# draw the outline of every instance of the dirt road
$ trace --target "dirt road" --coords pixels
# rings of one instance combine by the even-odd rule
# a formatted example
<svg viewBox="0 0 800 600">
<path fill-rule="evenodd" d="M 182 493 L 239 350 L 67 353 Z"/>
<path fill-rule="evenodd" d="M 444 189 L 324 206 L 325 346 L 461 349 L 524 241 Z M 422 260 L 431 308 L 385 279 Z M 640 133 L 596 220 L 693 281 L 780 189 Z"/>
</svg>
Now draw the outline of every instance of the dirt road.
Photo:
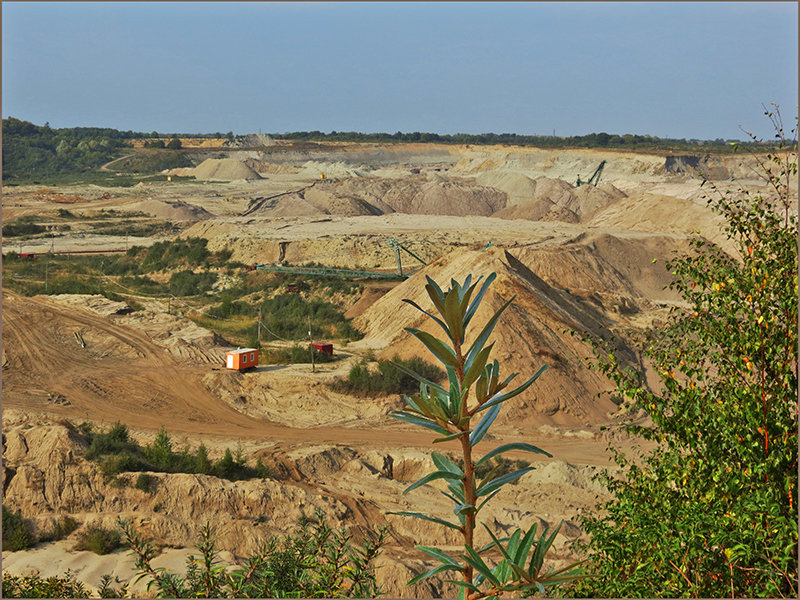
<svg viewBox="0 0 800 600">
<path fill-rule="evenodd" d="M 340 427 L 294 428 L 249 417 L 238 412 L 211 393 L 200 380 L 210 367 L 184 364 L 140 331 L 89 311 L 65 306 L 45 297 L 28 298 L 4 290 L 2 319 L 4 355 L 7 362 L 3 370 L 3 407 L 58 414 L 78 420 L 87 419 L 108 424 L 118 420 L 137 430 L 156 430 L 163 425 L 173 434 L 226 439 L 266 440 L 283 444 L 312 443 L 344 444 L 353 447 L 390 448 L 429 447 L 434 436 L 420 430 L 408 429 L 402 424 L 378 427 L 368 422 L 362 427 Z M 578 464 L 606 464 L 605 442 L 598 440 L 535 439 L 526 435 L 523 440 L 542 445 L 559 459 Z M 87 343 L 87 348 L 81 348 L 74 335 L 77 331 Z M 522 441 L 522 436 L 513 436 L 495 442 Z"/>
</svg>

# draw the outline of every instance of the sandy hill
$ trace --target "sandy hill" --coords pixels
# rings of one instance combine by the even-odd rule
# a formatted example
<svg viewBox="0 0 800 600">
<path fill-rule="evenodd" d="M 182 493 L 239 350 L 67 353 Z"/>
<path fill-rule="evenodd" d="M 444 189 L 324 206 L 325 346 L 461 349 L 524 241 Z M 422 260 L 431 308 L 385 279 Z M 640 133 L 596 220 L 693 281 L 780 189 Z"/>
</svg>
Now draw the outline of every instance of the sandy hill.
<svg viewBox="0 0 800 600">
<path fill-rule="evenodd" d="M 523 219 L 541 221 L 583 222 L 599 211 L 626 197 L 625 193 L 610 184 L 603 184 L 597 187 L 588 185 L 577 188 L 564 180 L 541 177 L 533 179 L 518 173 L 486 173 L 474 179 L 445 176 L 432 172 L 399 178 L 348 176 L 344 179 L 318 181 L 299 191 L 281 194 L 248 208 L 247 214 L 261 214 L 273 216 L 302 216 L 325 215 L 351 216 L 388 214 L 393 212 L 409 214 L 469 216 L 494 216 L 506 219 Z"/>
<path fill-rule="evenodd" d="M 165 219 L 171 221 L 179 221 L 183 222 L 192 221 L 199 221 L 211 218 L 213 214 L 201 207 L 181 201 L 169 201 L 163 200 L 149 199 L 144 201 L 131 205 L 133 209 L 150 214 L 156 217 Z"/>
<path fill-rule="evenodd" d="M 498 248 L 474 251 L 457 250 L 434 262 L 386 294 L 354 321 L 367 334 L 361 344 L 381 349 L 384 356 L 399 355 L 403 357 L 417 355 L 433 360 L 422 344 L 405 331 L 404 327 L 416 327 L 437 335 L 442 333 L 436 325 L 401 299 L 410 298 L 427 310 L 434 310 L 424 288 L 426 274 L 444 286 L 453 278 L 463 282 L 467 274 L 485 275 L 496 272 L 498 276 L 488 293 L 471 327 L 474 336 L 504 300 L 516 294 L 518 298 L 505 312 L 493 335 L 496 343 L 493 356 L 501 361 L 503 373 L 519 372 L 530 377 L 544 362 L 551 366 L 534 386 L 509 405 L 499 421 L 519 427 L 553 424 L 571 427 L 608 421 L 608 414 L 616 408 L 607 397 L 598 398 L 597 393 L 608 388 L 608 382 L 579 363 L 580 359 L 590 354 L 589 348 L 564 330 L 599 334 L 602 327 L 613 325 L 612 320 L 591 304 L 564 290 L 551 286 L 509 252 Z"/>
<path fill-rule="evenodd" d="M 610 184 L 603 184 L 597 187 L 590 185 L 575 187 L 565 180 L 540 177 L 532 180 L 524 175 L 514 174 L 497 174 L 493 173 L 478 178 L 478 180 L 495 180 L 494 187 L 505 190 L 509 195 L 508 206 L 496 212 L 494 216 L 508 219 L 519 218 L 551 221 L 555 220 L 575 223 L 584 221 L 598 211 L 627 195 Z"/>
<path fill-rule="evenodd" d="M 317 182 L 299 191 L 280 195 L 262 202 L 258 208 L 250 207 L 246 214 L 277 216 L 301 216 L 324 215 L 350 216 L 377 215 L 392 213 L 465 216 L 489 216 L 506 205 L 506 193 L 493 188 L 477 185 L 467 180 L 454 180 L 434 176 L 430 178 L 420 175 L 401 180 L 384 178 L 355 177 L 338 181 L 328 180 Z"/>
<path fill-rule="evenodd" d="M 245 179 L 260 179 L 261 177 L 258 173 L 238 159 L 232 158 L 215 159 L 209 158 L 193 169 L 187 169 L 182 172 L 187 175 L 193 175 L 196 179 L 201 180 L 231 181 Z"/>
</svg>

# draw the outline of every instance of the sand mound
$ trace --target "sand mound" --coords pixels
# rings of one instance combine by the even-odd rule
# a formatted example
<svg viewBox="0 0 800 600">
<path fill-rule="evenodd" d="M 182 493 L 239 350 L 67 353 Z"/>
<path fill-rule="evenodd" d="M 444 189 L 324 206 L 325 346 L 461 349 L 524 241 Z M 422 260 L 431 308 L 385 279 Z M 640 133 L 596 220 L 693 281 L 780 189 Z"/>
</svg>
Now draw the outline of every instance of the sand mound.
<svg viewBox="0 0 800 600">
<path fill-rule="evenodd" d="M 233 141 L 227 141 L 223 143 L 223 147 L 247 148 L 266 147 L 277 145 L 272 137 L 266 134 L 246 134 L 248 135 L 238 136 Z"/>
<path fill-rule="evenodd" d="M 636 302 L 641 298 L 656 302 L 678 300 L 679 294 L 666 288 L 673 279 L 661 259 L 654 263 L 653 258 L 663 258 L 666 249 L 674 249 L 688 253 L 688 240 L 681 238 L 641 235 L 582 234 L 572 242 L 552 247 L 524 247 L 513 251 L 513 255 L 549 284 L 559 288 L 590 295 L 607 310 L 607 300 L 626 306 L 628 300 Z"/>
<path fill-rule="evenodd" d="M 499 247 L 481 251 L 455 251 L 429 265 L 376 301 L 372 307 L 354 321 L 366 335 L 360 344 L 381 349 L 384 356 L 398 355 L 405 357 L 416 355 L 432 360 L 423 345 L 405 331 L 404 327 L 417 327 L 437 335 L 442 334 L 420 312 L 401 300 L 408 297 L 427 310 L 433 310 L 424 288 L 426 274 L 443 285 L 452 278 L 462 281 L 470 272 L 475 276 L 496 272 L 499 276 L 490 289 L 468 335 L 474 335 L 506 298 L 517 295 L 516 301 L 504 314 L 493 335 L 496 343 L 493 356 L 501 361 L 504 373 L 517 372 L 530 377 L 543 363 L 551 366 L 533 386 L 507 407 L 499 422 L 516 426 L 549 424 L 576 426 L 605 422 L 615 407 L 606 397 L 598 398 L 597 393 L 608 388 L 608 382 L 579 362 L 590 353 L 589 348 L 564 330 L 598 333 L 601 327 L 610 325 L 610 321 L 592 306 L 569 293 L 550 286 L 520 261 Z"/>
<path fill-rule="evenodd" d="M 166 201 L 151 199 L 150 199 L 131 205 L 133 209 L 150 214 L 156 217 L 171 221 L 186 222 L 199 221 L 215 217 L 212 213 L 201 207 L 181 201 Z"/>
<path fill-rule="evenodd" d="M 319 177 L 322 173 L 327 178 L 360 177 L 366 176 L 372 169 L 365 165 L 355 165 L 343 162 L 329 162 L 307 161 L 300 169 L 298 174 L 302 176 L 315 177 Z"/>
<path fill-rule="evenodd" d="M 536 188 L 535 182 L 529 177 L 523 174 L 514 172 L 491 171 L 480 173 L 475 179 L 477 184 L 501 190 L 506 193 L 508 198 L 507 206 L 512 207 L 522 203 L 523 201 L 534 197 Z"/>
<path fill-rule="evenodd" d="M 421 174 L 403 180 L 383 178 L 359 177 L 337 181 L 321 180 L 300 191 L 280 195 L 263 202 L 254 210 L 249 210 L 247 214 L 268 214 L 272 216 L 307 216 L 322 215 L 355 216 L 378 215 L 394 213 L 465 216 L 489 216 L 506 205 L 506 193 L 494 188 L 476 185 L 466 180 L 453 180 L 438 176 L 431 180 Z"/>
<path fill-rule="evenodd" d="M 644 194 L 623 199 L 596 213 L 586 224 L 592 226 L 633 231 L 669 234 L 685 236 L 699 231 L 701 235 L 728 250 L 733 249 L 722 228 L 723 218 L 707 207 L 685 199 L 653 194 Z"/>
<path fill-rule="evenodd" d="M 610 184 L 604 184 L 597 187 L 587 185 L 576 188 L 565 180 L 542 177 L 526 182 L 518 177 L 514 179 L 507 178 L 498 182 L 514 189 L 515 194 L 514 203 L 495 213 L 497 217 L 510 219 L 519 218 L 534 220 L 555 220 L 575 223 L 584 221 L 599 210 L 623 198 L 625 194 Z M 522 196 L 521 192 L 527 192 L 528 196 Z"/>
<path fill-rule="evenodd" d="M 231 181 L 243 179 L 261 179 L 260 175 L 241 161 L 234 158 L 224 158 L 222 159 L 208 159 L 203 162 L 192 170 L 192 174 L 199 180 L 208 180 Z"/>
<path fill-rule="evenodd" d="M 242 161 L 249 167 L 260 174 L 295 174 L 299 172 L 301 168 L 290 165 L 276 163 L 252 158 Z"/>
<path fill-rule="evenodd" d="M 465 182 L 437 178 L 420 184 L 416 180 L 410 184 L 399 184 L 392 187 L 382 199 L 387 204 L 396 212 L 418 214 L 434 214 L 464 216 L 489 216 L 506 205 L 506 194 L 493 188 L 478 186 Z"/>
</svg>

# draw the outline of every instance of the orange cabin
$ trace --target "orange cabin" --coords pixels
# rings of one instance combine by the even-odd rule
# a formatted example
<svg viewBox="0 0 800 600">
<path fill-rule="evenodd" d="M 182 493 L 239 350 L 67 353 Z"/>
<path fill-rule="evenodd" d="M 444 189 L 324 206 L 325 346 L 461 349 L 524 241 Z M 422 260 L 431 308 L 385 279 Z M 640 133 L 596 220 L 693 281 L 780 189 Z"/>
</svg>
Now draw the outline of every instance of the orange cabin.
<svg viewBox="0 0 800 600">
<path fill-rule="evenodd" d="M 241 370 L 257 366 L 259 359 L 259 350 L 252 348 L 244 348 L 228 352 L 226 358 L 226 366 L 228 369 Z"/>
</svg>

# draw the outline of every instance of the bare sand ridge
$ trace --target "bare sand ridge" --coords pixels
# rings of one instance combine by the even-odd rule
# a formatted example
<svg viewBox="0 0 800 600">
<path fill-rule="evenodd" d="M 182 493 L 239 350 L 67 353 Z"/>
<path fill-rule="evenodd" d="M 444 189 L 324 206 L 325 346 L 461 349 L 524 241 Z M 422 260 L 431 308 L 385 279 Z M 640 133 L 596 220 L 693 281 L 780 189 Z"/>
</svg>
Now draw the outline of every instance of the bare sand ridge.
<svg viewBox="0 0 800 600">
<path fill-rule="evenodd" d="M 404 270 L 415 274 L 400 283 L 370 283 L 347 312 L 366 336 L 338 350 L 345 359 L 310 371 L 308 365 L 264 366 L 244 375 L 223 370 L 220 362 L 229 346 L 182 315 L 168 314 L 166 302 L 142 299 L 143 309 L 130 313 L 123 305 L 94 296 L 26 297 L 3 290 L 3 364 L 4 502 L 45 528 L 60 514 L 111 525 L 120 514 L 134 519 L 143 532 L 175 545 L 191 546 L 201 524 L 211 520 L 229 557 L 245 555 L 262 537 L 290 531 L 300 512 L 323 507 L 334 524 L 389 524 L 392 536 L 377 575 L 391 597 L 425 597 L 454 592 L 436 580 L 408 589 L 403 584 L 424 565 L 413 543 L 457 545 L 457 538 L 410 519 L 385 514 L 392 510 L 438 511 L 444 517 L 450 510 L 432 485 L 402 496 L 405 485 L 429 470 L 430 435 L 386 416 L 403 402 L 399 396 L 365 398 L 334 392 L 326 385 L 371 350 L 381 356 L 425 355 L 422 346 L 403 329 L 414 325 L 435 332 L 403 298 L 428 306 L 423 287 L 426 274 L 445 286 L 450 279 L 498 273 L 474 326 L 479 328 L 504 299 L 517 295 L 492 336 L 505 373 L 520 371 L 520 382 L 546 363 L 550 366 L 529 391 L 505 408 L 483 450 L 505 441 L 530 441 L 553 453 L 554 458 L 533 457 L 536 470 L 496 498 L 486 517 L 501 533 L 518 524 L 566 522 L 556 543 L 556 562 L 572 557 L 569 541 L 582 536 L 577 517 L 604 494 L 590 476 L 608 462 L 607 442 L 629 443 L 614 427 L 616 406 L 602 392 L 610 386 L 582 362 L 591 353 L 579 335 L 658 324 L 676 300 L 664 262 L 673 250 L 685 251 L 693 231 L 725 246 L 719 220 L 703 204 L 699 173 L 738 178 L 758 192 L 749 162 L 741 157 L 663 156 L 596 150 L 551 151 L 527 148 L 419 145 L 260 143 L 254 148 L 192 148 L 194 183 L 146 183 L 129 189 L 70 186 L 63 189 L 13 188 L 4 191 L 3 218 L 51 214 L 64 206 L 79 215 L 103 209 L 143 212 L 184 226 L 180 235 L 205 237 L 211 250 L 228 249 L 242 263 L 319 263 L 333 267 L 394 271 L 396 259 L 386 238 L 395 237 L 428 265 L 403 254 Z M 276 478 L 233 483 L 206 476 L 155 473 L 154 493 L 110 486 L 83 456 L 85 443 L 72 425 L 85 420 L 107 425 L 120 419 L 145 444 L 165 424 L 177 442 L 193 448 L 204 441 L 214 458 L 239 442 L 249 460 L 260 458 L 275 468 Z M 37 567 L 46 576 L 73 566 L 79 578 L 95 586 L 105 571 L 131 577 L 131 561 L 123 551 L 103 558 L 70 551 L 73 539 L 3 556 L 4 568 L 18 572 Z M 118 248 L 125 238 L 69 233 L 58 238 L 26 240 L 27 250 Z M 587 179 L 602 160 L 606 161 L 600 185 L 575 187 L 577 176 Z M 188 551 L 169 549 L 158 560 L 179 567 Z M 393 473 L 384 472 L 385 457 L 393 457 Z M 76 331 L 86 340 L 85 348 L 75 343 Z M 129 241 L 148 244 L 162 237 Z"/>
</svg>

